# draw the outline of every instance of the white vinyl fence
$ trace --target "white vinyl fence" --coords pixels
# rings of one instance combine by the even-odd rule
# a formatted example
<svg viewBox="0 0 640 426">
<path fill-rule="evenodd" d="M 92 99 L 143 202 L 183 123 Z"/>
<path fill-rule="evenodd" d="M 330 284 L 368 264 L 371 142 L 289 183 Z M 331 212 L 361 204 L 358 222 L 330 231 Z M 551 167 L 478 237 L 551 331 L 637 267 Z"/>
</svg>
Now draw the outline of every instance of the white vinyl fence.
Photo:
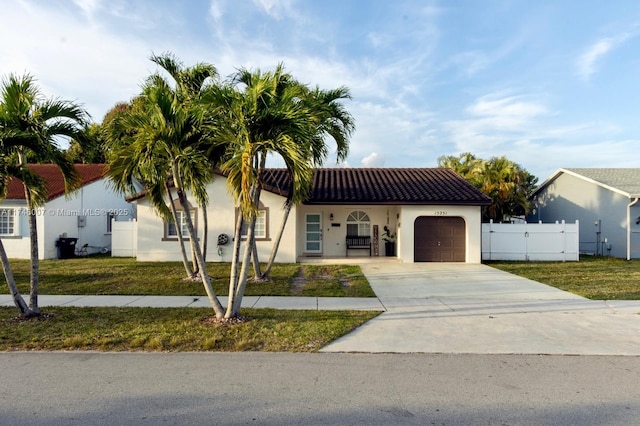
<svg viewBox="0 0 640 426">
<path fill-rule="evenodd" d="M 559 223 L 539 223 L 505 224 L 482 223 L 482 260 L 514 260 L 537 261 L 579 261 L 579 224 L 577 220 L 575 224 L 568 224 L 563 221 Z"/>
<path fill-rule="evenodd" d="M 117 221 L 113 220 L 111 229 L 112 233 L 112 239 L 111 252 L 112 257 L 136 257 L 137 245 L 137 220 L 125 221 Z"/>
</svg>

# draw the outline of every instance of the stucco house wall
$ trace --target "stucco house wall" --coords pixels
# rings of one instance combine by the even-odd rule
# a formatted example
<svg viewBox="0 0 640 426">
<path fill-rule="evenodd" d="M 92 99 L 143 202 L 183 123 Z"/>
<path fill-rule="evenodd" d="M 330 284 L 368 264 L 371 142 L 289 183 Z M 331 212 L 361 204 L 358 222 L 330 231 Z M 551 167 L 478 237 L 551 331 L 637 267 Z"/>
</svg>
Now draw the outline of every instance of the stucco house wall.
<svg viewBox="0 0 640 426">
<path fill-rule="evenodd" d="M 481 262 L 481 208 L 491 202 L 489 198 L 449 169 L 316 169 L 312 189 L 305 203 L 292 207 L 275 262 L 295 262 L 304 257 L 340 258 L 370 256 L 369 249 L 346 249 L 348 218 L 358 216 L 359 235 L 370 235 L 372 245 L 371 256 L 385 256 L 384 226 L 388 226 L 396 236 L 396 257 L 404 262 L 415 262 L 414 243 L 418 241 L 437 245 L 435 250 L 440 260 L 425 255 L 424 247 L 420 248 L 420 261 L 453 261 L 475 263 Z M 234 201 L 228 193 L 224 176 L 218 175 L 208 186 L 210 204 L 208 208 L 208 261 L 231 261 L 236 212 Z M 150 206 L 145 191 L 127 198 L 138 205 L 137 248 L 137 259 L 141 261 L 181 261 L 177 238 L 166 238 L 165 223 Z M 266 212 L 266 238 L 256 240 L 260 261 L 268 260 L 284 214 L 283 206 L 288 188 L 288 175 L 284 169 L 269 169 L 266 173 L 260 209 Z M 440 236 L 452 229 L 439 223 L 436 229 L 421 228 L 422 239 L 415 240 L 415 220 L 422 217 L 446 217 L 455 219 L 455 237 L 441 240 Z M 203 214 L 194 204 L 198 237 L 202 238 Z M 226 246 L 217 247 L 219 234 L 225 234 L 230 240 Z M 446 256 L 451 252 L 448 243 L 455 245 L 455 256 Z"/>
<path fill-rule="evenodd" d="M 481 207 L 475 206 L 438 205 L 424 206 L 412 206 L 402 206 L 400 213 L 398 256 L 405 262 L 410 263 L 414 262 L 414 225 L 417 218 L 422 216 L 435 217 L 459 217 L 464 220 L 466 229 L 466 244 L 465 263 L 481 263 Z"/>
<path fill-rule="evenodd" d="M 548 223 L 564 220 L 568 222 L 580 221 L 580 252 L 587 254 L 609 255 L 620 258 L 627 257 L 627 246 L 630 242 L 630 258 L 640 258 L 640 224 L 636 223 L 640 218 L 640 202 L 633 205 L 634 199 L 632 195 L 568 171 L 555 173 L 532 197 L 533 211 L 527 220 Z"/>
<path fill-rule="evenodd" d="M 89 244 L 88 253 L 99 252 L 102 248 L 110 249 L 111 237 L 107 227 L 108 219 L 111 215 L 118 220 L 128 220 L 134 216 L 133 206 L 124 199 L 123 195 L 115 192 L 109 187 L 106 179 L 100 179 L 84 186 L 67 198 L 63 195 L 50 200 L 42 207 L 35 210 L 37 221 L 39 258 L 44 259 L 58 258 L 58 249 L 55 242 L 63 235 L 70 238 L 78 238 L 77 245 Z M 15 236 L 3 237 L 3 242 L 9 258 L 30 258 L 30 248 L 29 229 L 26 203 L 22 200 L 4 200 L 0 205 L 0 209 L 10 208 L 17 209 L 16 214 L 18 232 Z M 79 226 L 79 220 L 83 216 L 84 226 Z"/>
<path fill-rule="evenodd" d="M 208 217 L 208 242 L 207 262 L 230 262 L 232 258 L 233 238 L 235 227 L 235 220 L 236 210 L 232 199 L 227 190 L 224 178 L 216 178 L 208 185 L 207 190 L 209 196 Z M 137 259 L 141 261 L 182 261 L 178 241 L 174 238 L 165 238 L 165 223 L 150 205 L 147 196 L 136 201 L 138 218 Z M 281 223 L 284 214 L 283 205 L 286 198 L 264 191 L 261 196 L 261 202 L 267 211 L 267 239 L 256 241 L 260 261 L 268 261 L 273 243 Z M 295 226 L 289 225 L 285 230 L 279 248 L 276 260 L 280 262 L 296 262 L 295 239 Z M 195 219 L 198 238 L 203 238 L 203 214 L 189 193 L 188 198 L 196 212 Z M 218 246 L 218 237 L 221 233 L 227 235 L 229 241 L 226 245 Z M 289 215 L 288 222 L 295 223 L 296 214 L 294 208 Z M 187 243 L 187 255 L 191 260 L 191 250 Z M 243 243 L 240 250 L 244 249 Z"/>
</svg>

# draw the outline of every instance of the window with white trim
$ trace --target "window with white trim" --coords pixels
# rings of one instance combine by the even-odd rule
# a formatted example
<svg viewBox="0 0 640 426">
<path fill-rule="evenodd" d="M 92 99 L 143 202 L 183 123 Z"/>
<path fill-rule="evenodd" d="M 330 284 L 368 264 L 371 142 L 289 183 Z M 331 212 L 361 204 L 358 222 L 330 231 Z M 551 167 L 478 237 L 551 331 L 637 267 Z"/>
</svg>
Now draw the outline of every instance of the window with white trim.
<svg viewBox="0 0 640 426">
<path fill-rule="evenodd" d="M 4 208 L 5 209 L 0 209 L 0 236 L 12 236 L 16 234 L 16 210 Z"/>
<path fill-rule="evenodd" d="M 255 239 L 268 239 L 268 228 L 267 223 L 268 213 L 267 209 L 260 209 L 256 217 L 256 221 L 254 231 L 254 235 Z M 241 234 L 244 239 L 247 233 L 248 228 L 248 224 L 245 220 L 243 223 Z"/>
<path fill-rule="evenodd" d="M 187 224 L 185 210 L 177 210 L 176 213 L 178 226 L 176 226 L 176 222 L 173 221 L 165 222 L 165 238 L 178 238 L 178 230 L 181 230 L 181 235 L 185 238 L 189 238 L 189 234 Z M 192 210 L 191 213 L 192 221 L 195 217 L 195 210 Z M 195 221 L 194 223 L 194 229 L 195 227 Z"/>
<path fill-rule="evenodd" d="M 371 226 L 369 216 L 365 212 L 361 211 L 353 211 L 347 218 L 347 236 L 371 236 L 370 232 Z"/>
</svg>

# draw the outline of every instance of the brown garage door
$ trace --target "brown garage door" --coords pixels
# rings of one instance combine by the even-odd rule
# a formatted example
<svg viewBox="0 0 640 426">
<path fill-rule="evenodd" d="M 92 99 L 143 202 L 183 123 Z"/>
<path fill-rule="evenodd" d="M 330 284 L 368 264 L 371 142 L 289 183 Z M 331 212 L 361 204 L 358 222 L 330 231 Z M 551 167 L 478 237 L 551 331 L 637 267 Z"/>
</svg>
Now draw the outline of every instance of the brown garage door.
<svg viewBox="0 0 640 426">
<path fill-rule="evenodd" d="M 435 217 L 423 216 L 416 219 L 414 225 L 414 262 L 465 262 L 466 240 L 466 229 L 464 219 L 457 217 Z"/>
</svg>

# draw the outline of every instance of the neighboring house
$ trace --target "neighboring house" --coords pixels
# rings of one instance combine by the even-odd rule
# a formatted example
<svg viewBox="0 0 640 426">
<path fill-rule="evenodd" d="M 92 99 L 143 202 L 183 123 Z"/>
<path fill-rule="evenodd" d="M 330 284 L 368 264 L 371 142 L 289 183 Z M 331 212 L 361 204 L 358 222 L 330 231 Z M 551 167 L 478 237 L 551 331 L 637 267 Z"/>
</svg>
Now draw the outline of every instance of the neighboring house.
<svg viewBox="0 0 640 426">
<path fill-rule="evenodd" d="M 295 262 L 302 257 L 332 258 L 385 255 L 384 227 L 388 226 L 396 237 L 395 255 L 404 262 L 435 261 L 448 261 L 474 263 L 481 263 L 481 207 L 490 204 L 490 199 L 450 169 L 438 168 L 334 168 L 316 170 L 311 193 L 305 203 L 292 207 L 278 252 L 276 262 Z M 136 203 L 138 221 L 135 252 L 139 261 L 180 260 L 177 233 L 183 226 L 164 222 L 151 207 L 147 196 L 142 192 L 127 199 Z M 237 215 L 234 201 L 229 194 L 225 177 L 218 174 L 208 187 L 210 204 L 208 208 L 208 261 L 231 261 L 232 241 Z M 285 169 L 268 169 L 265 174 L 265 181 L 256 228 L 258 253 L 261 261 L 267 261 L 283 217 L 283 208 L 288 188 L 288 175 Z M 199 238 L 202 237 L 202 214 L 191 196 L 192 210 Z M 226 244 L 218 245 L 220 235 L 223 242 L 229 240 Z"/>
<path fill-rule="evenodd" d="M 537 188 L 531 197 L 533 211 L 529 218 L 533 221 L 552 222 L 564 220 L 568 222 L 580 221 L 580 251 L 587 254 L 604 255 L 627 259 L 640 258 L 640 168 L 571 168 L 558 170 Z"/>
<path fill-rule="evenodd" d="M 0 235 L 9 258 L 30 258 L 30 237 L 28 219 L 28 213 L 34 213 L 37 217 L 39 259 L 57 258 L 59 253 L 58 242 L 59 238 L 77 239 L 76 243 L 79 248 L 86 244 L 87 254 L 110 250 L 112 219 L 121 220 L 131 220 L 134 216 L 133 206 L 125 201 L 123 195 L 115 192 L 111 189 L 105 176 L 106 164 L 79 164 L 75 166 L 81 178 L 81 188 L 65 197 L 63 176 L 58 167 L 52 164 L 33 164 L 28 167 L 40 176 L 45 179 L 48 193 L 48 199 L 45 205 L 32 212 L 27 210 L 23 184 L 19 179 L 9 180 L 7 197 L 0 202 Z"/>
</svg>

